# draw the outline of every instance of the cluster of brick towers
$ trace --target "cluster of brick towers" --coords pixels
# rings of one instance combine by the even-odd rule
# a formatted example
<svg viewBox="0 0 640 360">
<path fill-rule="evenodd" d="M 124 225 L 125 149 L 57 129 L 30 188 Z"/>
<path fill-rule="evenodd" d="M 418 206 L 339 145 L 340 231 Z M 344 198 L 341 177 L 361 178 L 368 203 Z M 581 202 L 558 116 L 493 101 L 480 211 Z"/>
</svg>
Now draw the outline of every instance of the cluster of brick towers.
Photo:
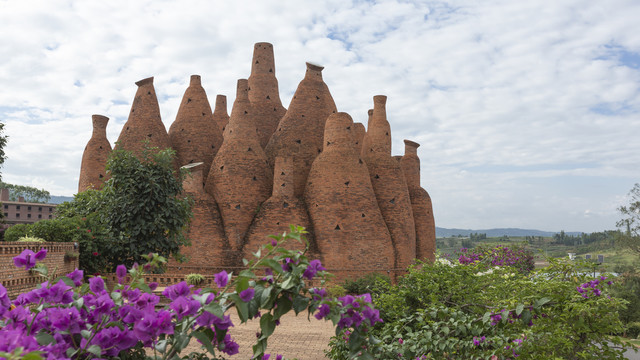
<svg viewBox="0 0 640 360">
<path fill-rule="evenodd" d="M 363 124 L 355 123 L 347 113 L 338 112 L 329 90 L 322 78 L 323 67 L 308 63 L 304 79 L 300 82 L 287 110 L 281 104 L 275 72 L 273 46 L 268 43 L 257 43 L 254 48 L 251 76 L 237 81 L 237 92 L 231 113 L 227 115 L 226 97 L 218 94 L 213 113 L 198 75 L 192 75 L 175 119 L 168 132 L 162 123 L 152 77 L 137 82 L 138 87 L 128 119 L 115 146 L 138 153 L 147 139 L 152 146 L 175 149 L 179 166 L 191 165 L 191 176 L 184 182 L 184 190 L 194 198 L 193 218 L 187 234 L 193 244 L 182 251 L 190 260 L 183 264 L 170 264 L 170 271 L 206 273 L 210 270 L 241 266 L 241 260 L 267 241 L 266 236 L 286 231 L 291 223 L 307 227 L 311 255 L 321 259 L 324 266 L 340 279 L 360 276 L 371 271 L 395 275 L 404 271 L 415 258 L 433 260 L 435 249 L 435 227 L 430 196 L 420 185 L 420 161 L 417 155 L 418 144 L 405 139 L 405 156 L 391 156 L 391 133 L 386 114 L 386 96 L 374 96 L 366 131 Z M 93 134 L 84 151 L 79 180 L 79 192 L 92 187 L 99 188 L 107 178 L 104 165 L 112 147 L 106 137 L 107 117 L 93 114 Z"/>
</svg>

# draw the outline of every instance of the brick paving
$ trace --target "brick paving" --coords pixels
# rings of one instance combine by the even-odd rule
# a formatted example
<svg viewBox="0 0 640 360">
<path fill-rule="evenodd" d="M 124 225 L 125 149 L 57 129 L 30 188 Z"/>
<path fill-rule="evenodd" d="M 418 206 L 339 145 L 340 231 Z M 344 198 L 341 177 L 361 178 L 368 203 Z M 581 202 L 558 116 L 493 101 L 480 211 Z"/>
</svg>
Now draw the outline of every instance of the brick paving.
<svg viewBox="0 0 640 360">
<path fill-rule="evenodd" d="M 284 315 L 281 319 L 281 323 L 269 338 L 268 345 L 268 353 L 284 355 L 284 359 L 313 360 L 325 360 L 324 350 L 328 350 L 328 342 L 335 333 L 335 329 L 330 321 L 320 321 L 312 317 L 308 320 L 306 311 L 297 316 L 292 312 Z M 230 357 L 223 354 L 225 358 L 230 360 L 243 359 L 251 359 L 252 353 L 252 347 L 256 339 L 256 333 L 259 329 L 259 323 L 258 319 L 241 324 L 236 312 L 232 311 L 230 315 L 235 326 L 231 328 L 229 333 L 239 345 L 240 353 Z M 193 340 L 189 347 L 182 353 L 184 354 L 194 351 L 198 351 L 200 347 L 196 340 Z M 270 360 L 276 359 L 273 354 Z"/>
</svg>

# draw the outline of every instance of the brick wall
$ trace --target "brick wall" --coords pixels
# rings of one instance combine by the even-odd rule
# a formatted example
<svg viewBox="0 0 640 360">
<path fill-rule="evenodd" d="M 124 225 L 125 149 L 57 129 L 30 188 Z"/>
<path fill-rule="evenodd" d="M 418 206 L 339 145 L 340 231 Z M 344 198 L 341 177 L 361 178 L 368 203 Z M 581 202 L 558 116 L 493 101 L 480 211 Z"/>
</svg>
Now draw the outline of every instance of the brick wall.
<svg viewBox="0 0 640 360">
<path fill-rule="evenodd" d="M 70 252 L 78 252 L 74 248 L 74 243 L 68 243 L 51 242 L 41 243 L 11 242 L 0 242 L 0 281 L 7 291 L 10 298 L 14 298 L 21 293 L 29 291 L 33 289 L 45 279 L 38 274 L 33 274 L 23 268 L 16 268 L 13 262 L 13 258 L 19 255 L 23 250 L 28 248 L 35 252 L 43 248 L 47 249 L 47 255 L 43 263 L 47 265 L 50 271 L 54 271 L 57 266 L 56 274 L 60 276 L 68 274 L 78 267 L 78 260 L 65 261 L 65 253 Z"/>
</svg>

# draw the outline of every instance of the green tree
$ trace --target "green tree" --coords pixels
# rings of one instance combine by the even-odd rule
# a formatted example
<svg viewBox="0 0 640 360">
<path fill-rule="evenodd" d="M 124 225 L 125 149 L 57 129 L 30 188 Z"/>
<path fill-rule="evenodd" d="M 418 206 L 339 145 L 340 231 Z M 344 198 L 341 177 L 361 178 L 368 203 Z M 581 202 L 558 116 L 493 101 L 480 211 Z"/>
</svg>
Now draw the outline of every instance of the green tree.
<svg viewBox="0 0 640 360">
<path fill-rule="evenodd" d="M 182 245 L 189 245 L 184 230 L 188 224 L 191 214 L 191 199 L 182 192 L 182 181 L 185 175 L 183 171 L 176 173 L 174 169 L 175 152 L 169 149 L 160 151 L 156 148 L 147 147 L 138 158 L 126 150 L 114 150 L 106 165 L 110 177 L 101 191 L 90 190 L 77 194 L 72 201 L 61 204 L 56 212 L 59 217 L 83 217 L 88 223 L 86 229 L 94 234 L 90 244 L 81 244 L 81 261 L 106 263 L 106 271 L 112 271 L 115 266 L 122 263 L 129 266 L 136 262 L 143 263 L 143 256 L 153 252 L 165 257 L 172 255 L 181 261 L 179 249 Z"/>
<path fill-rule="evenodd" d="M 618 210 L 621 214 L 623 218 L 616 223 L 616 226 L 622 231 L 616 239 L 619 246 L 629 249 L 639 255 L 640 255 L 640 184 L 636 183 L 629 193 L 629 204 L 618 207 Z"/>
<path fill-rule="evenodd" d="M 2 166 L 7 157 L 4 151 L 4 147 L 6 146 L 8 137 L 7 135 L 4 135 L 4 123 L 0 123 L 0 167 Z M 0 174 L 0 181 L 1 179 L 1 172 Z"/>
<path fill-rule="evenodd" d="M 17 185 L 6 183 L 0 181 L 0 188 L 4 188 L 9 189 L 10 193 L 9 198 L 12 201 L 18 201 L 19 197 L 24 197 L 25 201 L 35 203 L 47 203 L 51 198 L 50 194 L 47 190 L 43 189 L 38 189 L 34 187 L 22 185 Z"/>
</svg>

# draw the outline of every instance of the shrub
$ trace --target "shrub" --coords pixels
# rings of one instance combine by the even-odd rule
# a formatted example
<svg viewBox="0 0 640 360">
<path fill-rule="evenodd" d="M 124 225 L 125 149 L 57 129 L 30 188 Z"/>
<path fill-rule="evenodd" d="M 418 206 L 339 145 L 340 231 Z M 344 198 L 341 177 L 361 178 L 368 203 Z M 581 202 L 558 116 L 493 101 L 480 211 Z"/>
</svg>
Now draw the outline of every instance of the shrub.
<svg viewBox="0 0 640 360">
<path fill-rule="evenodd" d="M 187 284 L 196 286 L 203 282 L 205 278 L 203 275 L 195 273 L 191 273 L 186 276 L 185 279 L 187 283 Z"/>
<path fill-rule="evenodd" d="M 389 277 L 385 275 L 378 273 L 374 272 L 353 280 L 347 279 L 342 285 L 348 294 L 356 295 L 368 293 L 373 294 L 377 294 L 380 288 L 384 288 L 390 284 L 391 282 Z"/>
<path fill-rule="evenodd" d="M 43 239 L 38 237 L 24 236 L 16 240 L 19 242 L 30 242 L 39 243 L 43 243 L 46 241 Z"/>
<path fill-rule="evenodd" d="M 626 336 L 630 338 L 637 338 L 640 334 L 640 322 L 633 322 L 626 325 Z"/>
<path fill-rule="evenodd" d="M 337 285 L 333 285 L 326 288 L 328 298 L 329 297 L 334 298 L 341 297 L 346 295 L 346 291 L 343 286 Z"/>
</svg>

